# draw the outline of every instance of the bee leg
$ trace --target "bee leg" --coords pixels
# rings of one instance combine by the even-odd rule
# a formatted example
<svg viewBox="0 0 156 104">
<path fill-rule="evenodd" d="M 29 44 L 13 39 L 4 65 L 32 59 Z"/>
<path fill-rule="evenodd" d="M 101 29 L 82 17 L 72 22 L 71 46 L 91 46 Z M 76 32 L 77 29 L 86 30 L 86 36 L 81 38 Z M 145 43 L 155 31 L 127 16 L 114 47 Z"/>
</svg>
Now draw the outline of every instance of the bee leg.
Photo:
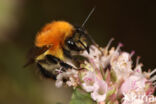
<svg viewBox="0 0 156 104">
<path fill-rule="evenodd" d="M 69 69 L 67 68 L 72 69 L 73 67 L 72 66 L 68 64 L 63 62 L 62 60 L 60 63 L 60 65 L 66 69 Z"/>
<path fill-rule="evenodd" d="M 57 57 L 50 55 L 46 55 L 46 59 L 50 62 L 54 64 L 58 64 L 59 61 L 60 63 L 60 59 L 57 58 Z"/>
<path fill-rule="evenodd" d="M 63 52 L 66 57 L 70 59 L 72 59 L 71 52 L 68 50 L 64 48 L 63 47 Z"/>
<path fill-rule="evenodd" d="M 38 63 L 37 64 L 37 68 L 38 66 L 39 70 L 44 77 L 47 78 L 51 78 L 55 80 L 56 80 L 56 75 L 55 75 L 48 71 L 44 68 Z"/>
<path fill-rule="evenodd" d="M 59 62 L 60 66 L 62 66 L 64 70 L 70 68 L 70 69 L 73 68 L 72 66 L 62 61 L 56 57 L 51 55 L 46 55 L 47 60 L 52 63 L 54 64 L 58 64 Z"/>
</svg>

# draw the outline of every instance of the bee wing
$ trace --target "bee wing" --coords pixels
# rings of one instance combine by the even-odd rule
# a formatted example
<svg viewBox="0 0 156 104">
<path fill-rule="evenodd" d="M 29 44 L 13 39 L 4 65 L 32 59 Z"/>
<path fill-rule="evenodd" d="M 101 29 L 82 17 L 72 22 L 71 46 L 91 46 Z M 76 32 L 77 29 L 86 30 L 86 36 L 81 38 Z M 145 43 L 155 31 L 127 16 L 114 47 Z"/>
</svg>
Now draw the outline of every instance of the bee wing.
<svg viewBox="0 0 156 104">
<path fill-rule="evenodd" d="M 48 47 L 44 47 L 40 48 L 41 47 L 34 47 L 36 46 L 33 47 L 28 51 L 27 58 L 28 59 L 25 65 L 23 66 L 26 67 L 29 65 L 34 63 L 35 62 L 35 58 L 40 55 L 42 54 L 49 49 Z"/>
</svg>

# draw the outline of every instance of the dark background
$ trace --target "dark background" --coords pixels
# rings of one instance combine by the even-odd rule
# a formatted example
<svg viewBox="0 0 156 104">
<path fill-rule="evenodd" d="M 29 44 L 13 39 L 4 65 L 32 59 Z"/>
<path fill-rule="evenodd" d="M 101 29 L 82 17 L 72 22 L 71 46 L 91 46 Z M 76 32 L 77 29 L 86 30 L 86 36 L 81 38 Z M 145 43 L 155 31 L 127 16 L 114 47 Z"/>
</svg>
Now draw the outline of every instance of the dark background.
<svg viewBox="0 0 156 104">
<path fill-rule="evenodd" d="M 112 46 L 116 46 L 121 41 L 124 45 L 122 50 L 130 52 L 134 49 L 136 53 L 133 58 L 135 63 L 135 59 L 137 56 L 141 56 L 141 61 L 144 65 L 143 70 L 154 69 L 156 66 L 155 60 L 156 58 L 156 31 L 155 27 L 156 21 L 156 5 L 155 0 L 95 0 L 31 0 L 1 0 L 0 3 L 0 65 L 0 104 L 21 104 L 19 103 L 28 104 L 56 104 L 56 102 L 63 102 L 63 104 L 67 104 L 70 98 L 72 90 L 68 88 L 61 88 L 59 89 L 55 88 L 53 81 L 42 80 L 36 72 L 34 67 L 25 68 L 27 69 L 22 68 L 26 60 L 25 56 L 30 47 L 33 45 L 34 39 L 36 34 L 45 24 L 54 20 L 64 20 L 68 21 L 73 24 L 81 25 L 84 20 L 87 16 L 91 9 L 96 5 L 96 9 L 95 11 L 87 23 L 86 28 L 99 45 L 105 46 L 110 39 L 114 36 L 115 40 Z"/>
</svg>

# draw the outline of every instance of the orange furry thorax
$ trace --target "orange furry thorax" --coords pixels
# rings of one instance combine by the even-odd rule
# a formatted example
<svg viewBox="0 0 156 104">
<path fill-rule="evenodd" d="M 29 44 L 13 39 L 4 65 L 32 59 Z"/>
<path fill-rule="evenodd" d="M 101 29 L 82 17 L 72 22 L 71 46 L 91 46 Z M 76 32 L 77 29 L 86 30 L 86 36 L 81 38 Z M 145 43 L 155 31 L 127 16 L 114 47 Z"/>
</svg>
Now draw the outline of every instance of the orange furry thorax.
<svg viewBox="0 0 156 104">
<path fill-rule="evenodd" d="M 53 22 L 52 22 L 46 25 L 41 31 L 41 32 L 38 33 L 36 37 L 35 44 L 37 47 L 50 46 L 51 46 L 52 50 L 53 49 L 60 47 L 62 45 L 64 45 L 64 40 L 68 37 L 72 36 L 74 29 L 74 27 L 69 23 L 65 21 L 55 21 Z"/>
</svg>

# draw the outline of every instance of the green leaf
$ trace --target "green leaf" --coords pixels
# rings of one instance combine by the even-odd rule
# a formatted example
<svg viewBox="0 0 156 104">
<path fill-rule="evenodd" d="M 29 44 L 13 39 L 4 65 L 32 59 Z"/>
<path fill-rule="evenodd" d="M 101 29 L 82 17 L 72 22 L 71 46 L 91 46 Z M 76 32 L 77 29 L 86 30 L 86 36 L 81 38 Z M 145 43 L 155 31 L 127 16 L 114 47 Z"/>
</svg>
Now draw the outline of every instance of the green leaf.
<svg viewBox="0 0 156 104">
<path fill-rule="evenodd" d="M 69 104 L 96 104 L 96 102 L 95 102 L 91 99 L 90 94 L 86 93 L 81 90 L 77 88 L 78 89 L 75 89 L 72 95 L 72 98 Z"/>
</svg>

